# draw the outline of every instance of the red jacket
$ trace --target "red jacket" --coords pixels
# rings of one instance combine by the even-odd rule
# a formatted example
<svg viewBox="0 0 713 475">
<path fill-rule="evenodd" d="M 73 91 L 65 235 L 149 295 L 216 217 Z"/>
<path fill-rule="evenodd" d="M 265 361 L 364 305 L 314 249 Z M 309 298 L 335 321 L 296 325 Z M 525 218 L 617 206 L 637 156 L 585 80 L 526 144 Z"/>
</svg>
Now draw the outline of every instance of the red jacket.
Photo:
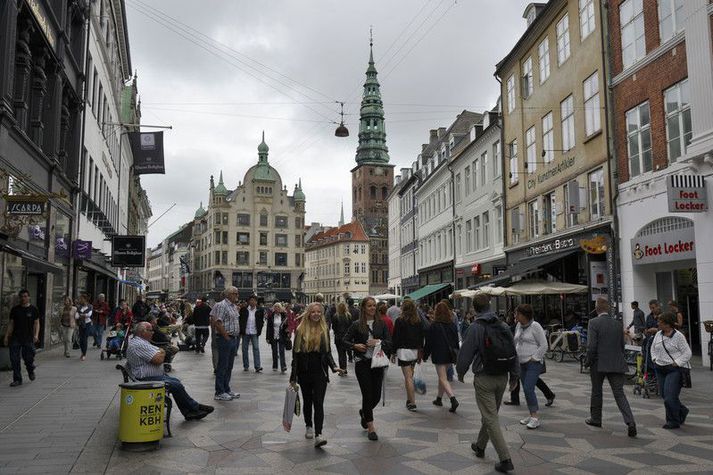
<svg viewBox="0 0 713 475">
<path fill-rule="evenodd" d="M 384 322 L 390 335 L 393 336 L 394 329 L 394 325 L 392 320 L 391 319 L 391 318 L 386 315 L 382 315 L 381 318 Z"/>
<path fill-rule="evenodd" d="M 101 303 L 97 301 L 93 306 L 93 312 L 92 319 L 94 323 L 99 325 L 106 326 L 107 318 L 110 313 L 110 309 L 108 303 L 105 301 Z"/>
</svg>

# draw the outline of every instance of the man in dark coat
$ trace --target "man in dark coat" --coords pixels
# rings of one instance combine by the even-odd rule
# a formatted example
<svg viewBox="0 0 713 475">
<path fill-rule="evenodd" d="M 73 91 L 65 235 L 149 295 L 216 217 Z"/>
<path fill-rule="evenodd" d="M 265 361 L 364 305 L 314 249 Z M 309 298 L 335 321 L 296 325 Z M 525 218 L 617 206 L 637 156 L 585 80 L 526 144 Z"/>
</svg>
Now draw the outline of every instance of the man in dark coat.
<svg viewBox="0 0 713 475">
<path fill-rule="evenodd" d="M 259 347 L 259 340 L 265 320 L 265 313 L 262 307 L 257 306 L 257 297 L 253 295 L 249 297 L 247 306 L 240 309 L 239 318 L 239 331 L 242 341 L 242 350 L 244 371 L 248 371 L 250 363 L 248 353 L 248 344 L 252 345 L 254 369 L 258 373 L 262 372 Z"/>
</svg>

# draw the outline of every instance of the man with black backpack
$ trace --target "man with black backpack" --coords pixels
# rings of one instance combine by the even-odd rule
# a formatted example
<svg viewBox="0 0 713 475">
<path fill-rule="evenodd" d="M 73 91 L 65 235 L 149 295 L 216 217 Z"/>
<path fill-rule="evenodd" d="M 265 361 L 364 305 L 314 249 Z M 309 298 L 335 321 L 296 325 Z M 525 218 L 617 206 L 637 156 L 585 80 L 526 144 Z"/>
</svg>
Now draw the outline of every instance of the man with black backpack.
<svg viewBox="0 0 713 475">
<path fill-rule="evenodd" d="M 471 367 L 474 374 L 474 383 L 476 401 L 482 416 L 482 425 L 476 442 L 471 443 L 471 447 L 478 458 L 483 458 L 488 441 L 492 441 L 500 461 L 494 466 L 497 472 L 508 472 L 514 469 L 508 447 L 500 427 L 498 412 L 509 380 L 509 390 L 513 390 L 517 385 L 519 374 L 519 365 L 512 334 L 508 326 L 497 318 L 490 308 L 490 297 L 486 295 L 476 295 L 472 301 L 477 318 L 466 333 L 458 356 L 457 367 L 458 380 L 462 382 L 466 372 Z"/>
</svg>

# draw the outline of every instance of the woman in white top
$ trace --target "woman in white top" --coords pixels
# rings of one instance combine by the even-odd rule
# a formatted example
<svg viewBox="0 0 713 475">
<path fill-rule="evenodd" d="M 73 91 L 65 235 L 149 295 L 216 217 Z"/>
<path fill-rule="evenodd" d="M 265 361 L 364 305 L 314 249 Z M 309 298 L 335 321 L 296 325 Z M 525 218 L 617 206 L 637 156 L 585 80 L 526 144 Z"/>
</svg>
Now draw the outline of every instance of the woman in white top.
<svg viewBox="0 0 713 475">
<path fill-rule="evenodd" d="M 517 325 L 514 339 L 521 368 L 521 382 L 527 403 L 530 416 L 520 420 L 521 424 L 526 425 L 528 429 L 535 429 L 539 427 L 538 408 L 538 403 L 535 391 L 535 387 L 543 368 L 543 360 L 548 347 L 544 331 L 538 322 L 533 319 L 534 312 L 531 306 L 527 304 L 521 304 L 516 309 L 515 316 L 517 321 Z"/>
<path fill-rule="evenodd" d="M 666 424 L 662 427 L 666 429 L 676 429 L 685 423 L 689 410 L 679 399 L 681 388 L 682 368 L 690 368 L 691 350 L 683 334 L 674 328 L 677 322 L 677 316 L 671 312 L 665 312 L 658 317 L 658 331 L 654 336 L 650 350 L 651 359 L 655 366 L 655 370 L 660 392 L 664 401 L 666 413 Z"/>
</svg>

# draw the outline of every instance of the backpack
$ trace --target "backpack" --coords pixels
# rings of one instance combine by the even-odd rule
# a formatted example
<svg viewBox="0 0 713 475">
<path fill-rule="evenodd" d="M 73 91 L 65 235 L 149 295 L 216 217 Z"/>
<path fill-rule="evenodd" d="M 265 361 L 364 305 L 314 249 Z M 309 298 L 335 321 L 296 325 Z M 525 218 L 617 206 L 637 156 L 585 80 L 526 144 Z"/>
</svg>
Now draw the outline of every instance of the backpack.
<svg viewBox="0 0 713 475">
<path fill-rule="evenodd" d="M 510 371 L 517 356 L 512 334 L 508 326 L 498 320 L 489 323 L 479 319 L 475 321 L 484 326 L 484 338 L 482 356 L 483 370 L 485 374 L 492 375 L 499 375 L 506 374 Z"/>
</svg>

